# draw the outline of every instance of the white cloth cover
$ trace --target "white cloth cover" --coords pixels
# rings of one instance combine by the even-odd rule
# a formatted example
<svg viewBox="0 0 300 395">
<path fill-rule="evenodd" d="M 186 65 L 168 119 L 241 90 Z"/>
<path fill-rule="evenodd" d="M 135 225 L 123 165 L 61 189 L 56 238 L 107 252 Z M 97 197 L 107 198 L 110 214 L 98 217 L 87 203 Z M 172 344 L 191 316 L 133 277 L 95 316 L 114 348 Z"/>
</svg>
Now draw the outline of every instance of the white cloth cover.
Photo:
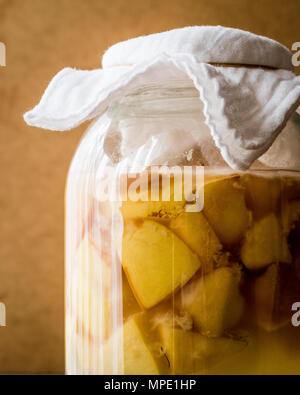
<svg viewBox="0 0 300 395">
<path fill-rule="evenodd" d="M 67 130 L 75 127 L 85 121 L 96 117 L 102 113 L 112 101 L 148 83 L 190 79 L 194 84 L 204 105 L 205 119 L 215 143 L 227 163 L 234 169 L 248 169 L 252 163 L 267 151 L 286 124 L 288 119 L 300 104 L 300 77 L 295 76 L 292 70 L 291 53 L 280 44 L 272 40 L 235 29 L 205 26 L 180 29 L 164 33 L 141 37 L 117 44 L 107 51 L 103 59 L 103 69 L 86 71 L 67 68 L 58 73 L 50 83 L 38 105 L 24 116 L 27 124 L 52 130 Z M 276 67 L 276 70 L 259 68 L 214 66 L 208 63 L 224 63 Z"/>
<path fill-rule="evenodd" d="M 131 65 L 140 63 L 146 61 L 150 61 L 163 53 L 172 56 L 180 54 L 192 54 L 196 62 L 203 63 L 215 63 L 238 64 L 261 66 L 268 66 L 274 68 L 279 68 L 293 70 L 290 51 L 285 47 L 279 43 L 271 39 L 253 34 L 242 30 L 217 26 L 193 26 L 139 37 L 131 39 L 125 42 L 118 43 L 109 48 L 104 55 L 102 60 L 103 68 L 122 65 Z"/>
</svg>

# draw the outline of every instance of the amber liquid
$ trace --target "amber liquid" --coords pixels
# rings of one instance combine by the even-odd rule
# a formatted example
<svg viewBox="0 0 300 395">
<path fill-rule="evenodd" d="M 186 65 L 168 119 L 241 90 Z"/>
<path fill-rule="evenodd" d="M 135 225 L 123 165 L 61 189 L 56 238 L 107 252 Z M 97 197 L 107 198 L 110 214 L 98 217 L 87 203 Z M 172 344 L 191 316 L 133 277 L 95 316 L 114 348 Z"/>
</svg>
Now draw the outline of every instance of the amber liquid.
<svg viewBox="0 0 300 395">
<path fill-rule="evenodd" d="M 113 207 L 108 203 L 100 203 L 91 197 L 87 218 L 82 221 L 74 255 L 74 273 L 69 283 L 70 318 L 67 322 L 67 350 L 69 361 L 73 361 L 73 371 L 77 373 L 118 374 L 300 374 L 300 331 L 295 304 L 300 301 L 300 179 L 297 174 L 274 172 L 252 172 L 240 174 L 217 174 L 206 176 L 204 188 L 204 209 L 200 212 L 190 213 L 185 210 L 186 201 L 127 201 Z"/>
</svg>

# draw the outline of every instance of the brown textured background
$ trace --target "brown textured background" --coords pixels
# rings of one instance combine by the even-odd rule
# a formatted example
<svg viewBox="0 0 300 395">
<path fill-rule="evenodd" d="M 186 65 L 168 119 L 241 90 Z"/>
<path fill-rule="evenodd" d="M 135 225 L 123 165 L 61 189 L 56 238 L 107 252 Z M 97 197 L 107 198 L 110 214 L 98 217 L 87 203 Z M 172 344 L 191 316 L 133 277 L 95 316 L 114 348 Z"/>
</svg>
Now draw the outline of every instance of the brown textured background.
<svg viewBox="0 0 300 395">
<path fill-rule="evenodd" d="M 64 373 L 64 347 L 63 324 L 64 300 L 64 186 L 68 167 L 79 138 L 85 126 L 71 132 L 55 133 L 27 127 L 22 120 L 22 113 L 36 104 L 51 77 L 63 67 L 94 68 L 99 66 L 102 52 L 111 44 L 131 37 L 188 25 L 219 24 L 241 28 L 279 40 L 290 48 L 293 42 L 300 41 L 300 0 L 43 0 L 0 0 L 0 41 L 7 45 L 7 68 L 0 68 L 0 172 L 1 178 L 0 201 L 1 208 L 0 229 L 0 302 L 5 302 L 7 309 L 7 328 L 0 328 L 0 373 Z"/>
</svg>

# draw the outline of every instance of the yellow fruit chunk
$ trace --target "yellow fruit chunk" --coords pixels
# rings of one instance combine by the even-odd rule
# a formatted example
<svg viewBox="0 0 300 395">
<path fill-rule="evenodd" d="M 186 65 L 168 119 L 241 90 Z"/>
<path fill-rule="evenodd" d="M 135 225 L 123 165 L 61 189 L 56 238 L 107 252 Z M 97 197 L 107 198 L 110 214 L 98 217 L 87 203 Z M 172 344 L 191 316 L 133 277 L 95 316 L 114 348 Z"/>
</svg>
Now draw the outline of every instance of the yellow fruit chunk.
<svg viewBox="0 0 300 395">
<path fill-rule="evenodd" d="M 255 219 L 260 219 L 269 214 L 278 210 L 280 206 L 281 194 L 282 190 L 281 179 L 278 177 L 266 177 L 254 175 L 246 175 L 244 179 L 245 180 L 246 194 L 246 202 L 248 207 L 253 213 Z"/>
<path fill-rule="evenodd" d="M 163 349 L 157 332 L 152 334 L 148 321 L 145 315 L 142 313 L 134 316 L 127 321 L 122 328 L 113 333 L 107 342 L 101 345 L 96 339 L 91 339 L 86 336 L 81 337 L 77 335 L 77 356 L 81 373 L 86 374 L 102 374 L 110 375 L 114 374 L 137 375 L 153 375 L 165 373 L 168 368 L 168 362 L 163 352 Z"/>
<path fill-rule="evenodd" d="M 247 233 L 247 234 L 241 249 L 241 258 L 244 265 L 250 270 L 259 270 L 273 263 L 281 262 L 286 263 L 291 263 L 292 259 L 286 237 L 278 219 L 273 213 L 257 222 L 253 226 Z"/>
<path fill-rule="evenodd" d="M 295 226 L 290 234 L 289 239 L 291 245 L 291 249 L 293 258 L 293 265 L 297 278 L 300 279 L 300 222 L 298 222 L 296 226 Z M 299 279 L 299 283 L 300 285 L 300 281 Z"/>
<path fill-rule="evenodd" d="M 127 201 L 122 203 L 121 212 L 124 219 L 148 218 L 157 219 L 163 219 L 174 218 L 179 214 L 184 211 L 185 202 L 176 202 L 172 201 L 168 202 L 159 202 L 151 201 L 147 202 L 139 201 L 137 202 Z"/>
<path fill-rule="evenodd" d="M 300 200 L 296 200 L 294 201 L 286 202 L 283 206 L 281 216 L 282 217 L 283 229 L 285 234 L 289 234 L 294 228 L 296 224 L 300 219 Z"/>
<path fill-rule="evenodd" d="M 285 197 L 289 200 L 299 200 L 300 198 L 300 179 L 299 175 L 296 175 L 292 177 L 284 177 L 282 182 L 283 184 L 283 192 Z"/>
<path fill-rule="evenodd" d="M 174 177 L 170 177 L 168 185 L 162 185 L 161 174 L 157 180 L 153 180 L 153 186 L 150 182 L 144 185 L 144 194 L 141 192 L 140 194 L 147 198 L 147 202 L 140 199 L 134 202 L 131 198 L 130 192 L 128 191 L 128 195 L 122 203 L 120 210 L 125 220 L 132 219 L 147 219 L 145 218 L 154 219 L 168 219 L 173 218 L 185 210 L 185 201 L 182 181 L 175 181 Z M 156 200 L 152 194 L 152 188 L 156 190 Z M 149 181 L 151 178 L 149 174 Z"/>
<path fill-rule="evenodd" d="M 124 327 L 124 373 L 127 375 L 152 375 L 159 374 L 162 363 L 167 364 L 158 344 L 152 343 L 153 339 L 149 332 L 149 328 L 143 314 L 140 314 L 135 316 L 126 323 Z"/>
<path fill-rule="evenodd" d="M 292 265 L 281 263 L 276 263 L 268 267 L 264 273 L 255 280 L 253 288 L 254 310 L 258 325 L 267 331 L 271 331 L 276 330 L 288 324 L 291 319 L 291 308 L 295 301 L 300 300 L 300 278 L 294 265 Z"/>
<path fill-rule="evenodd" d="M 122 291 L 123 311 L 123 319 L 126 320 L 131 316 L 142 311 L 134 296 L 127 279 L 125 273 L 122 273 Z"/>
<path fill-rule="evenodd" d="M 192 316 L 194 323 L 194 327 L 204 335 L 211 337 L 219 337 L 227 330 L 232 328 L 237 325 L 241 318 L 244 306 L 244 301 L 239 288 L 240 287 L 241 273 L 240 268 L 236 267 L 225 267 L 216 270 L 203 277 L 193 281 L 183 288 L 177 300 L 181 311 L 187 312 Z"/>
<path fill-rule="evenodd" d="M 155 375 L 163 373 L 168 369 L 168 362 L 164 354 L 157 332 L 152 331 L 151 327 L 145 313 L 141 313 L 135 315 L 126 322 L 123 327 L 114 334 L 105 345 L 103 349 L 103 374 L 147 375 Z M 118 354 L 118 358 L 114 357 Z"/>
<path fill-rule="evenodd" d="M 169 361 L 172 374 L 199 374 L 204 373 L 209 369 L 240 352 L 247 346 L 247 343 L 239 339 L 225 337 L 214 339 L 206 337 L 198 333 L 174 328 L 162 325 L 160 328 L 160 332 L 164 348 Z"/>
<path fill-rule="evenodd" d="M 218 264 L 226 263 L 226 256 L 222 250 L 223 248 L 217 236 L 205 217 L 202 213 L 183 213 L 171 221 L 169 226 L 171 230 L 187 244 L 199 257 L 203 265 L 203 272 L 209 272 Z"/>
<path fill-rule="evenodd" d="M 139 303 L 145 308 L 151 308 L 163 300 L 190 280 L 193 275 L 200 269 L 201 263 L 197 255 L 188 248 L 185 243 L 166 227 L 154 221 L 147 220 L 139 224 L 130 222 L 126 226 L 123 238 L 122 264 L 130 285 Z"/>
<path fill-rule="evenodd" d="M 245 191 L 239 176 L 235 177 L 216 179 L 205 184 L 204 189 L 204 208 L 203 212 L 222 244 L 228 247 L 238 243 L 241 240 L 250 224 L 251 216 L 246 206 L 245 197 Z"/>
</svg>

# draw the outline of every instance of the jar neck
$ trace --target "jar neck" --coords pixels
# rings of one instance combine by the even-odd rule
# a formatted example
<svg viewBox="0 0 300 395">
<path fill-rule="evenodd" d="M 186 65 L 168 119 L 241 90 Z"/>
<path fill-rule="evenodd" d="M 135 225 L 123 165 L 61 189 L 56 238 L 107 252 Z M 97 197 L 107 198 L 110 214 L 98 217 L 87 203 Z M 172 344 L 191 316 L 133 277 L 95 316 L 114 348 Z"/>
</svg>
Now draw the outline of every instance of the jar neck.
<svg viewBox="0 0 300 395">
<path fill-rule="evenodd" d="M 125 95 L 110 105 L 107 112 L 108 116 L 112 118 L 117 117 L 144 117 L 148 118 L 155 117 L 184 117 L 192 115 L 202 114 L 203 105 L 200 99 L 200 94 L 190 79 L 178 80 L 167 81 L 163 84 L 154 83 L 149 83 L 139 87 L 135 90 Z"/>
</svg>

